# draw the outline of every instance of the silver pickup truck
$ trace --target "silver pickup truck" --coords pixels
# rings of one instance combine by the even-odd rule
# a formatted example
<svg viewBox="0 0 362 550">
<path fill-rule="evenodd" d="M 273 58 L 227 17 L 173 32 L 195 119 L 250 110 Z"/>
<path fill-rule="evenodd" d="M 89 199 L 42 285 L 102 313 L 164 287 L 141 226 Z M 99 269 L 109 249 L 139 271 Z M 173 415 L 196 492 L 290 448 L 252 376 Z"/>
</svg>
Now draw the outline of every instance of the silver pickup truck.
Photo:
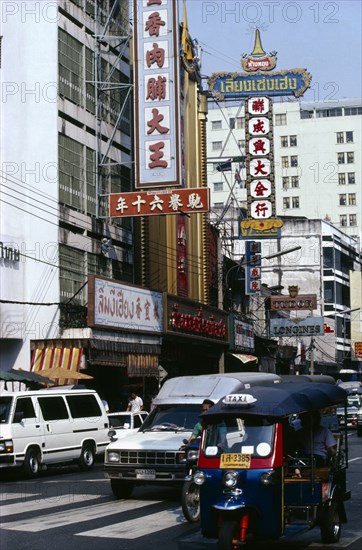
<svg viewBox="0 0 362 550">
<path fill-rule="evenodd" d="M 123 439 L 112 442 L 106 449 L 104 467 L 106 476 L 110 478 L 113 494 L 118 498 L 128 498 L 136 484 L 163 483 L 179 483 L 183 482 L 187 473 L 186 454 L 181 448 L 184 438 L 189 438 L 194 427 L 199 418 L 202 400 L 207 399 L 217 402 L 221 397 L 255 385 L 270 385 L 281 382 L 280 376 L 269 373 L 230 373 L 179 377 L 166 381 L 153 403 L 155 407 L 142 426 L 139 431 Z"/>
</svg>

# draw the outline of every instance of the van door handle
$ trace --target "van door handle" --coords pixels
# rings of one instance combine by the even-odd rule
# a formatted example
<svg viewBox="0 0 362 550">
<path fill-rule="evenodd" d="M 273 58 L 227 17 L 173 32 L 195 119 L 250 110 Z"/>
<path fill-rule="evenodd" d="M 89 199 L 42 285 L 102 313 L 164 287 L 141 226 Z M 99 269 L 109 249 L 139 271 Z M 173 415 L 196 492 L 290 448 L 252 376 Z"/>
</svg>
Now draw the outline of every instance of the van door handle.
<svg viewBox="0 0 362 550">
<path fill-rule="evenodd" d="M 40 428 L 40 425 L 36 425 L 36 428 Z"/>
<path fill-rule="evenodd" d="M 50 432 L 51 432 L 51 428 L 49 424 L 47 424 L 47 431 Z"/>
</svg>

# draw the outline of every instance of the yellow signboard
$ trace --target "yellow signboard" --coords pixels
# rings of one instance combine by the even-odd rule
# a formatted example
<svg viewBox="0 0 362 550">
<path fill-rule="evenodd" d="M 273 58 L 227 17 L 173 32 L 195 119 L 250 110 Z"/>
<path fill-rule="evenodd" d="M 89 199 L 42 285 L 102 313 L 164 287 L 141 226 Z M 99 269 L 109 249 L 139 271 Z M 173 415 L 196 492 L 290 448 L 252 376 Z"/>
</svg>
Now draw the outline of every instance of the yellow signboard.
<svg viewBox="0 0 362 550">
<path fill-rule="evenodd" d="M 229 468 L 248 469 L 250 468 L 251 460 L 251 454 L 235 453 L 223 453 L 220 458 L 220 467 L 225 469 Z"/>
</svg>

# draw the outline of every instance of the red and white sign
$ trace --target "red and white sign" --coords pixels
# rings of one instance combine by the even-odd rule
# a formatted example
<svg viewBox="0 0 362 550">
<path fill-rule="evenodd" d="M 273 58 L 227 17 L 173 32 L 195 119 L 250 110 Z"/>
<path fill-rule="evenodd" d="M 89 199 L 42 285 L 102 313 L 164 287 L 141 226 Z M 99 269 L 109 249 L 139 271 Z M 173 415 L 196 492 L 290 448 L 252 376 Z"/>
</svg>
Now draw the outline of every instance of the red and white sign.
<svg viewBox="0 0 362 550">
<path fill-rule="evenodd" d="M 253 97 L 255 98 L 250 98 L 248 101 L 248 111 L 251 115 L 255 116 L 259 115 L 264 115 L 269 112 L 271 104 L 271 102 L 269 98 L 265 97 Z"/>
<path fill-rule="evenodd" d="M 179 77 L 178 54 L 179 46 L 178 33 L 177 0 L 134 0 L 134 61 L 135 117 L 135 189 L 151 187 L 181 186 L 181 177 L 179 110 Z"/>
<path fill-rule="evenodd" d="M 249 133 L 252 135 L 266 135 L 269 133 L 270 129 L 270 123 L 268 118 L 264 117 L 260 117 L 254 118 L 254 117 L 249 120 Z"/>
<path fill-rule="evenodd" d="M 110 211 L 109 213 L 110 217 L 118 217 L 141 216 L 153 215 L 209 212 L 209 188 L 203 187 L 204 188 L 172 189 L 166 189 L 158 191 L 153 191 L 122 193 L 116 193 L 110 194 L 109 199 Z"/>
</svg>

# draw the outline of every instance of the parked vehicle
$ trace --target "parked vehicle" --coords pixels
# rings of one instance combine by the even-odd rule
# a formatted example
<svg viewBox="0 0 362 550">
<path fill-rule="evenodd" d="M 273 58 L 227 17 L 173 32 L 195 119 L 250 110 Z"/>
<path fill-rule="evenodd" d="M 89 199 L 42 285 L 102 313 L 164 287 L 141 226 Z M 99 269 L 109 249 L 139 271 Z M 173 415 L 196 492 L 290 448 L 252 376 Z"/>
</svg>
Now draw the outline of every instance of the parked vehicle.
<svg viewBox="0 0 362 550">
<path fill-rule="evenodd" d="M 268 373 L 230 373 L 179 377 L 167 380 L 153 401 L 154 408 L 138 432 L 133 434 L 126 438 L 112 442 L 108 447 L 105 454 L 105 475 L 110 478 L 113 494 L 118 498 L 128 498 L 136 484 L 163 483 L 182 483 L 187 475 L 186 453 L 182 448 L 184 438 L 189 438 L 200 414 L 201 403 L 205 399 L 209 399 L 215 402 L 228 392 L 237 391 L 255 384 L 275 384 L 281 381 L 279 376 Z"/>
<path fill-rule="evenodd" d="M 357 394 L 350 394 L 347 398 L 347 415 L 345 415 L 345 411 L 343 406 L 337 407 L 337 415 L 340 427 L 342 427 L 346 424 L 349 428 L 357 428 L 358 420 L 358 413 L 362 407 L 362 396 Z"/>
<path fill-rule="evenodd" d="M 185 447 L 186 459 L 186 463 L 188 472 L 182 487 L 181 498 L 181 503 L 182 509 L 185 519 L 191 523 L 199 522 L 200 516 L 200 507 L 199 486 L 194 481 L 193 476 L 197 469 L 200 439 L 196 439 Z M 184 443 L 188 442 L 185 438 Z"/>
<path fill-rule="evenodd" d="M 351 495 L 346 489 L 346 472 L 348 461 L 346 433 L 337 432 L 338 449 L 332 463 L 323 467 L 316 467 L 314 457 L 288 454 L 287 439 L 290 427 L 289 418 L 293 414 L 309 413 L 345 402 L 347 394 L 344 390 L 333 384 L 295 382 L 271 387 L 257 387 L 226 396 L 204 414 L 204 428 L 201 440 L 198 467 L 193 480 L 200 486 L 200 505 L 201 531 L 205 537 L 218 539 L 220 550 L 236 549 L 248 540 L 276 539 L 290 532 L 292 525 L 319 526 L 323 543 L 338 542 L 341 532 L 341 525 L 347 521 L 344 503 Z"/>
<path fill-rule="evenodd" d="M 149 413 L 145 411 L 129 412 L 124 411 L 118 412 L 108 413 L 108 417 L 110 429 L 109 430 L 108 435 L 111 441 L 116 441 L 116 440 L 130 435 L 131 434 L 136 432 L 140 428 L 147 417 Z"/>
<path fill-rule="evenodd" d="M 59 389 L 12 392 L 4 391 L 0 398 L 0 468 L 22 466 L 26 474 L 30 477 L 36 477 L 41 469 L 47 465 L 74 461 L 78 463 L 81 469 L 90 470 L 93 466 L 96 455 L 102 454 L 109 443 L 108 432 L 109 422 L 100 398 L 96 392 L 92 390 Z"/>
</svg>

